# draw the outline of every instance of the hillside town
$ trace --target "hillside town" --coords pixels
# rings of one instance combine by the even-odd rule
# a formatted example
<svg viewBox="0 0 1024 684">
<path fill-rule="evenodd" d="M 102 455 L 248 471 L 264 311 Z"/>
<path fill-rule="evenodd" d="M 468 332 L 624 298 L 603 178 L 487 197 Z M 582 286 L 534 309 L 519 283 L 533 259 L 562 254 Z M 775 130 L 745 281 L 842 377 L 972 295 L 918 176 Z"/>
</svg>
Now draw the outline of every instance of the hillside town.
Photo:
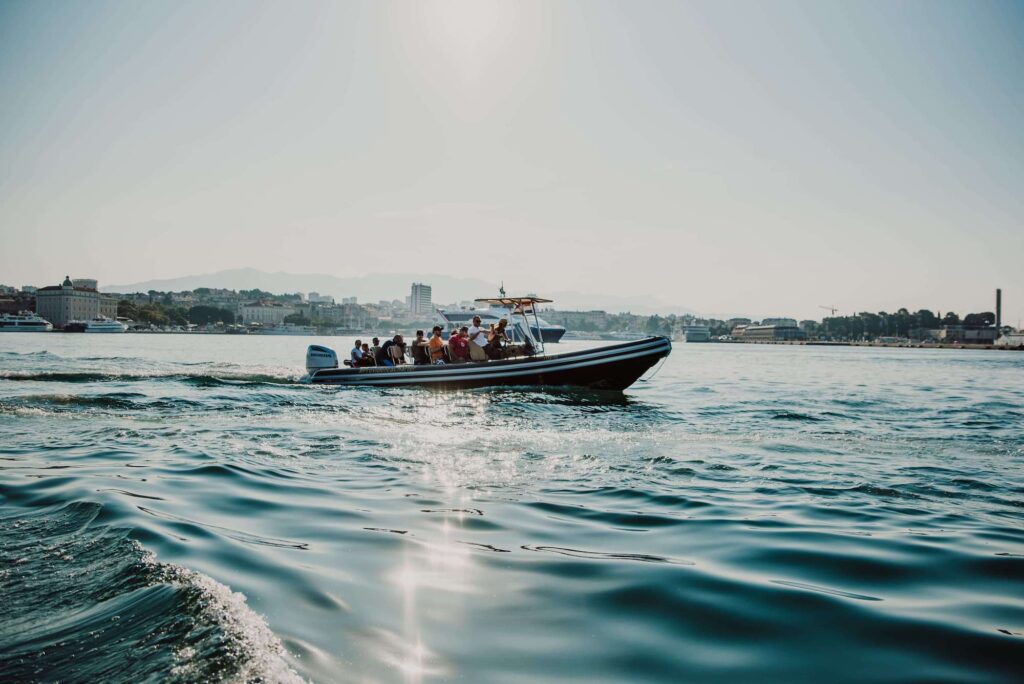
<svg viewBox="0 0 1024 684">
<path fill-rule="evenodd" d="M 127 332 L 262 334 L 348 334 L 369 331 L 388 332 L 433 326 L 437 310 L 472 310 L 475 302 L 466 300 L 440 304 L 434 302 L 430 284 L 412 283 L 405 298 L 360 303 L 356 297 L 341 297 L 316 292 L 273 293 L 257 289 L 243 290 L 204 287 L 176 292 L 102 292 L 96 279 L 67 277 L 58 285 L 14 287 L 0 284 L 0 316 L 31 312 L 53 325 L 53 330 L 73 330 L 76 323 L 92 320 L 119 320 Z M 688 314 L 646 315 L 600 311 L 568 311 L 551 308 L 538 311 L 549 324 L 565 327 L 567 339 L 607 338 L 614 339 L 657 334 L 688 342 L 815 343 L 846 343 L 992 345 L 1000 343 L 1016 347 L 1024 343 L 1024 336 L 1001 322 L 1001 290 L 996 291 L 995 310 L 961 315 L 954 312 L 910 311 L 904 307 L 894 312 L 862 312 L 841 317 L 833 307 L 822 321 L 781 317 L 719 319 Z"/>
</svg>

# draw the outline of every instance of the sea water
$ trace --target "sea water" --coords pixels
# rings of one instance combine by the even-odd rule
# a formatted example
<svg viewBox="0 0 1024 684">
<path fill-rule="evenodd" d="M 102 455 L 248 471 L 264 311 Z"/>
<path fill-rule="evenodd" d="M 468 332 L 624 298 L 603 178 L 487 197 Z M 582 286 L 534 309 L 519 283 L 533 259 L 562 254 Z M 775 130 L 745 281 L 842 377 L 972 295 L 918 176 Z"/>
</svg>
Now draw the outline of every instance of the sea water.
<svg viewBox="0 0 1024 684">
<path fill-rule="evenodd" d="M 656 377 L 621 393 L 511 388 L 444 393 L 418 389 L 336 388 L 300 384 L 305 346 L 313 341 L 347 351 L 350 339 L 252 336 L 0 334 L 0 681 L 419 681 L 512 682 L 539 681 L 1020 681 L 1024 662 L 1024 355 L 1013 352 L 679 344 Z"/>
</svg>

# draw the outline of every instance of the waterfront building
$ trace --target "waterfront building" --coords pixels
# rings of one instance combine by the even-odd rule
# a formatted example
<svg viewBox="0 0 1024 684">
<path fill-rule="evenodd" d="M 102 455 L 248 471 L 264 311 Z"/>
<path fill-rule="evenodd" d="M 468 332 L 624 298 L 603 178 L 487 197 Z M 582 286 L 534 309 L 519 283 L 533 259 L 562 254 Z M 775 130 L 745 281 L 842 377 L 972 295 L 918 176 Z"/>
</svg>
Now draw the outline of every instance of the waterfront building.
<svg viewBox="0 0 1024 684">
<path fill-rule="evenodd" d="M 761 321 L 761 326 L 770 326 L 768 325 L 784 327 L 798 327 L 797 321 L 792 318 L 766 318 Z"/>
<path fill-rule="evenodd" d="M 314 303 L 321 304 L 334 304 L 335 300 L 333 296 L 327 295 L 321 295 L 320 293 L 313 291 L 315 292 L 309 292 L 307 296 L 307 301 L 312 304 Z"/>
<path fill-rule="evenodd" d="M 93 290 L 98 290 L 98 283 L 97 279 L 89 278 L 78 278 L 72 279 L 72 283 L 75 288 L 81 288 Z"/>
<path fill-rule="evenodd" d="M 1008 333 L 1003 333 L 995 343 L 995 344 L 1000 346 L 1024 348 L 1024 333 L 1018 332 L 1012 332 Z"/>
<path fill-rule="evenodd" d="M 36 313 L 59 328 L 74 320 L 86 321 L 101 316 L 113 319 L 117 317 L 117 298 L 99 293 L 96 287 L 97 283 L 96 279 L 79 279 L 73 280 L 67 276 L 61 285 L 39 288 L 36 292 Z"/>
<path fill-rule="evenodd" d="M 545 319 L 552 324 L 561 325 L 570 330 L 579 331 L 595 331 L 607 329 L 609 324 L 609 314 L 602 310 L 580 311 L 561 311 L 549 309 L 543 311 Z"/>
<path fill-rule="evenodd" d="M 419 283 L 413 283 L 411 287 L 411 292 L 409 300 L 409 307 L 412 314 L 416 315 L 433 314 L 432 297 L 432 286 Z"/>
<path fill-rule="evenodd" d="M 355 330 L 366 329 L 369 315 L 365 308 L 357 304 L 333 304 L 317 306 L 311 309 L 309 317 L 315 324 L 326 325 Z"/>
<path fill-rule="evenodd" d="M 806 333 L 795 325 L 766 325 L 762 324 L 746 326 L 738 337 L 734 329 L 733 336 L 747 342 L 767 342 L 801 340 L 806 339 Z"/>
<path fill-rule="evenodd" d="M 259 301 L 241 305 L 237 311 L 242 324 L 278 325 L 283 324 L 285 318 L 296 313 L 296 308 L 271 301 Z"/>
<path fill-rule="evenodd" d="M 989 344 L 994 343 L 998 336 L 998 329 L 993 326 L 980 326 L 948 325 L 941 328 L 938 332 L 937 337 L 938 341 L 946 343 Z"/>
</svg>

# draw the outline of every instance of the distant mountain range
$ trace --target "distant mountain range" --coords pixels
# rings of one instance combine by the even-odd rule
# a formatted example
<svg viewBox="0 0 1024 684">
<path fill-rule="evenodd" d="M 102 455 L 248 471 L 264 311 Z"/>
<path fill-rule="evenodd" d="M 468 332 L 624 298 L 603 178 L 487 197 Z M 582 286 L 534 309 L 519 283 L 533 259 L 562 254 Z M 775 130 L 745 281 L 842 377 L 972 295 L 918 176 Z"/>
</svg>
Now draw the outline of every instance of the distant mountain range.
<svg viewBox="0 0 1024 684">
<path fill-rule="evenodd" d="M 375 274 L 343 278 L 326 274 L 296 274 L 280 272 L 267 272 L 251 268 L 243 268 L 220 271 L 213 273 L 147 281 L 123 285 L 100 286 L 102 291 L 120 293 L 193 290 L 200 287 L 240 290 L 259 289 L 276 294 L 317 292 L 338 299 L 355 296 L 362 303 L 406 298 L 414 281 L 432 285 L 432 298 L 435 303 L 450 303 L 485 296 L 497 296 L 500 284 L 477 279 L 463 278 L 424 273 Z M 601 309 L 612 312 L 630 311 L 639 314 L 691 313 L 685 309 L 653 298 L 622 296 L 561 291 L 536 293 L 555 301 L 554 306 L 560 309 L 577 310 Z"/>
</svg>

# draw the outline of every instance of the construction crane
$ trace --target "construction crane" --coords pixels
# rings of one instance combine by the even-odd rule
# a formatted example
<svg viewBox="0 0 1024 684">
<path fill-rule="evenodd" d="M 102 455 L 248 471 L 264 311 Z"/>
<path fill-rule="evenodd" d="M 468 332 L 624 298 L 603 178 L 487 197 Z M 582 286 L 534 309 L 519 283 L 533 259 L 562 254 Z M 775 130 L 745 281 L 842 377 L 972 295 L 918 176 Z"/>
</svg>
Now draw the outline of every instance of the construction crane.
<svg viewBox="0 0 1024 684">
<path fill-rule="evenodd" d="M 839 308 L 834 305 L 831 306 L 819 305 L 819 308 L 825 309 L 830 311 L 832 317 L 836 317 L 835 316 Z"/>
</svg>

